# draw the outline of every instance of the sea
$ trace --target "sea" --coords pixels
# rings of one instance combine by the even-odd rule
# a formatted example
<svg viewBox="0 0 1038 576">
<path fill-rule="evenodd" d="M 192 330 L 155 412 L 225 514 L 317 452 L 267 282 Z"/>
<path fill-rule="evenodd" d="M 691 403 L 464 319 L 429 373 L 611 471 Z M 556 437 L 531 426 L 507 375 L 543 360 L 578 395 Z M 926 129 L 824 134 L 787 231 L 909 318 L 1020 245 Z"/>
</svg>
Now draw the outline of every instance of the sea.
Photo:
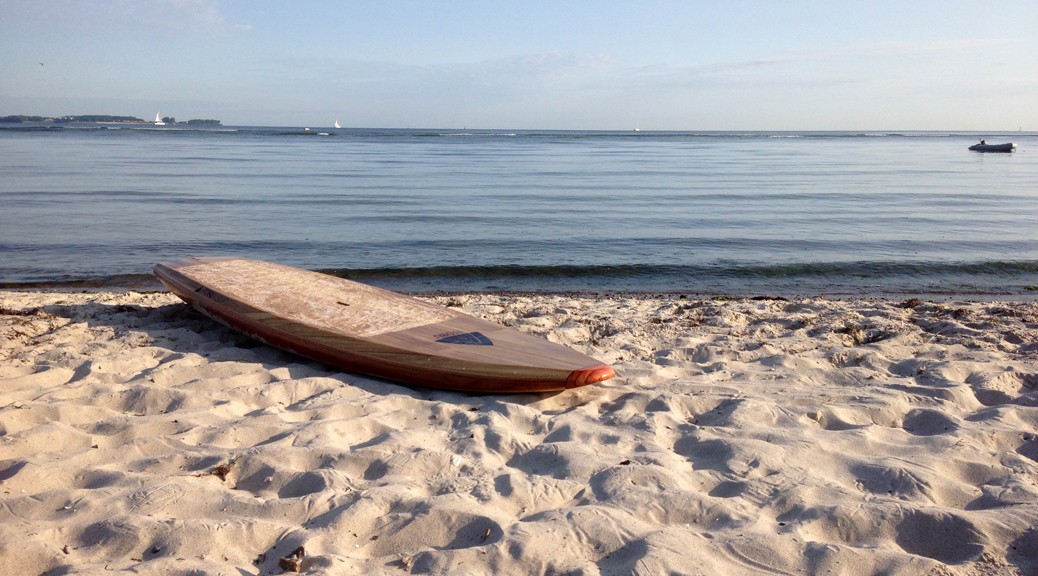
<svg viewBox="0 0 1038 576">
<path fill-rule="evenodd" d="M 150 271 L 155 262 L 187 256 L 241 256 L 296 265 L 408 293 L 488 291 L 670 294 L 745 297 L 829 296 L 1038 299 L 1038 132 L 592 131 L 275 127 L 17 124 L 0 126 L 0 288 L 157 288 Z M 982 137 L 990 143 L 1016 142 L 1015 153 L 978 153 L 967 150 Z"/>
</svg>

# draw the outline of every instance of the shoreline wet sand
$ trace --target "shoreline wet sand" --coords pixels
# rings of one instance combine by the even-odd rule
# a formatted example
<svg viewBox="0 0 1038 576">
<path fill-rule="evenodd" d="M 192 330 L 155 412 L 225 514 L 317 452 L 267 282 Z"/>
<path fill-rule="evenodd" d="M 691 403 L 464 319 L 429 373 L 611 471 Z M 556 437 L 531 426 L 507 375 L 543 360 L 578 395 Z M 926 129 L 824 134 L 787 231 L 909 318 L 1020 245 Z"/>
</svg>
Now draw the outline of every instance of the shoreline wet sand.
<svg viewBox="0 0 1038 576">
<path fill-rule="evenodd" d="M 165 292 L 2 290 L 0 308 L 0 573 L 85 574 L 106 570 L 151 574 L 269 574 L 297 568 L 315 574 L 451 573 L 716 574 L 1029 574 L 1038 568 L 1038 310 L 1036 302 L 795 297 L 711 299 L 693 295 L 462 293 L 423 298 L 565 344 L 614 365 L 619 377 L 598 385 L 547 395 L 474 395 L 412 388 L 337 370 L 261 345 L 194 312 Z"/>
</svg>

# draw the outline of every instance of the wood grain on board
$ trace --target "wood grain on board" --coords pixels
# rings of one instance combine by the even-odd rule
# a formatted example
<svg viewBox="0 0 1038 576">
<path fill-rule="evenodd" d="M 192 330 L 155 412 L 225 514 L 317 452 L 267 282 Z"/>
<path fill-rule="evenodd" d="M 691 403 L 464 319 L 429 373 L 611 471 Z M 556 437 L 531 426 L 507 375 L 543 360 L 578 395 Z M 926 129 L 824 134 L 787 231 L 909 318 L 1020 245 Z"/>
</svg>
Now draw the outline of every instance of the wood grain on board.
<svg viewBox="0 0 1038 576">
<path fill-rule="evenodd" d="M 175 293 L 198 310 L 229 326 L 276 347 L 341 368 L 424 387 L 489 393 L 555 391 L 599 382 L 615 376 L 612 367 L 569 348 L 447 308 L 349 280 L 269 262 L 239 258 L 188 258 L 155 265 L 154 274 Z"/>
</svg>

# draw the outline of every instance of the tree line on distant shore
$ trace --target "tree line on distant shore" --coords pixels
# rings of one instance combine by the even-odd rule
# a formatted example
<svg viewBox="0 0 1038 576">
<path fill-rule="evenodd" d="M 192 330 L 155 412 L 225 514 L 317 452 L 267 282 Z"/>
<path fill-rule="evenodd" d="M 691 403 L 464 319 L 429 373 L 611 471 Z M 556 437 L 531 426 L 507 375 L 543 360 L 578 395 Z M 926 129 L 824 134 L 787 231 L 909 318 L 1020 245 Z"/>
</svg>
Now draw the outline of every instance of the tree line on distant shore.
<svg viewBox="0 0 1038 576">
<path fill-rule="evenodd" d="M 0 123 L 20 123 L 31 122 L 54 123 L 73 123 L 77 122 L 94 123 L 152 123 L 142 119 L 130 116 L 98 115 L 70 115 L 58 117 L 50 117 L 26 115 L 11 115 L 0 117 Z M 182 124 L 195 125 L 221 125 L 220 120 L 212 119 L 192 119 Z M 177 124 L 175 118 L 167 117 L 162 120 L 167 124 Z"/>
</svg>

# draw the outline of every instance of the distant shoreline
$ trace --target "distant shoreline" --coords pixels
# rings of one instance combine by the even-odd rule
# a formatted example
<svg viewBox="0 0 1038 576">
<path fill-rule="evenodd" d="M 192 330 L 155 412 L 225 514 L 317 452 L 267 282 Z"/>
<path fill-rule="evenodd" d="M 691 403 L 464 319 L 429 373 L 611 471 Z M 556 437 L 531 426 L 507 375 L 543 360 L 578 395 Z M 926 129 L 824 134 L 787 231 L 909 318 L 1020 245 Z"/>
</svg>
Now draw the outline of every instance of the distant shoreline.
<svg viewBox="0 0 1038 576">
<path fill-rule="evenodd" d="M 151 125 L 155 122 L 130 116 L 96 115 L 68 115 L 55 117 L 26 115 L 10 115 L 0 117 L 0 124 L 46 123 L 55 124 L 83 123 L 102 124 L 142 124 Z M 193 119 L 186 121 L 178 122 L 172 117 L 162 119 L 165 125 L 208 125 L 217 126 L 222 125 L 221 121 L 216 119 Z"/>
</svg>

